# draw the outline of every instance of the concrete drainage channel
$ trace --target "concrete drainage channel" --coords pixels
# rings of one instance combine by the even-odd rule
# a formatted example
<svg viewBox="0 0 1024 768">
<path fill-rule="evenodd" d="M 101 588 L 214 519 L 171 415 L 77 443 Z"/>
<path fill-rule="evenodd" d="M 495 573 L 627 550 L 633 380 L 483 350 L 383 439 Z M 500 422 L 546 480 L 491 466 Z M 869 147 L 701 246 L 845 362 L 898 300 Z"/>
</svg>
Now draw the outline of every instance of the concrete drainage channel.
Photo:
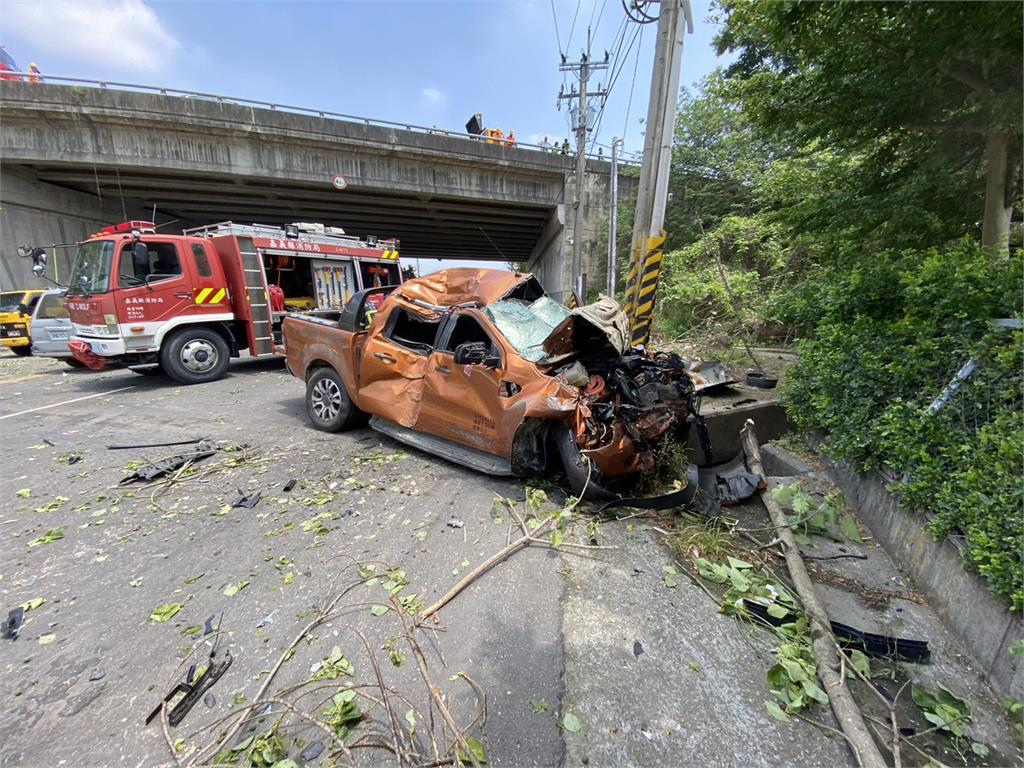
<svg viewBox="0 0 1024 768">
<path fill-rule="evenodd" d="M 582 727 L 565 731 L 567 766 L 656 765 L 691 766 L 855 765 L 854 759 L 841 736 L 828 705 L 816 705 L 804 714 L 822 727 L 795 720 L 782 724 L 770 716 L 765 703 L 773 698 L 765 675 L 775 662 L 773 634 L 720 612 L 721 587 L 692 573 L 694 556 L 712 557 L 699 538 L 673 552 L 666 544 L 672 522 L 635 519 L 602 526 L 602 543 L 618 547 L 599 558 L 567 558 L 564 606 L 565 692 L 561 711 L 571 713 Z M 859 518 L 863 544 L 813 535 L 802 551 L 830 619 L 869 633 L 928 641 L 928 664 L 871 658 L 872 683 L 882 696 L 896 700 L 895 711 L 907 742 L 902 746 L 904 764 L 923 764 L 928 754 L 945 764 L 1007 765 L 1016 761 L 1019 749 L 1003 708 L 986 679 L 988 668 L 976 662 L 954 629 L 946 627 L 944 606 L 932 606 L 929 590 L 919 591 L 864 524 L 873 520 L 851 506 Z M 769 489 L 799 483 L 815 500 L 837 490 L 828 477 L 780 448 L 769 445 L 764 451 Z M 932 726 L 911 696 L 911 686 L 933 693 L 945 685 L 971 708 L 959 743 Z M 889 712 L 865 684 L 853 679 L 849 684 L 881 746 L 886 746 Z M 753 531 L 767 543 L 772 539 L 762 503 L 755 498 L 727 511 L 736 528 Z M 785 573 L 785 565 L 776 560 L 773 569 Z"/>
</svg>

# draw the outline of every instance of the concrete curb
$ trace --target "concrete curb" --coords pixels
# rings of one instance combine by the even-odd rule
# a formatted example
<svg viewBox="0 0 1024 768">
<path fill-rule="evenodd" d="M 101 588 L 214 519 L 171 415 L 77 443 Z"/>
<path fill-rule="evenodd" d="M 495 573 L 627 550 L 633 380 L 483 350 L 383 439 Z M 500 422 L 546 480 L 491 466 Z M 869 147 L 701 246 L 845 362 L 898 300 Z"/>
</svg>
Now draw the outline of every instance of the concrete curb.
<svg viewBox="0 0 1024 768">
<path fill-rule="evenodd" d="M 854 472 L 848 465 L 821 457 L 827 476 L 842 490 L 847 501 L 900 568 L 907 572 L 927 597 L 931 606 L 974 659 L 995 692 L 1001 697 L 1011 696 L 1020 701 L 1024 696 L 1024 667 L 1009 649 L 1024 639 L 1021 617 L 1013 613 L 992 595 L 985 581 L 977 574 L 966 569 L 956 548 L 948 541 L 936 541 L 925 529 L 924 516 L 902 509 L 895 495 L 888 491 L 883 477 L 877 471 L 864 475 Z M 782 448 L 766 444 L 763 449 L 766 469 L 770 473 L 791 475 L 814 474 L 814 470 L 805 462 Z"/>
</svg>

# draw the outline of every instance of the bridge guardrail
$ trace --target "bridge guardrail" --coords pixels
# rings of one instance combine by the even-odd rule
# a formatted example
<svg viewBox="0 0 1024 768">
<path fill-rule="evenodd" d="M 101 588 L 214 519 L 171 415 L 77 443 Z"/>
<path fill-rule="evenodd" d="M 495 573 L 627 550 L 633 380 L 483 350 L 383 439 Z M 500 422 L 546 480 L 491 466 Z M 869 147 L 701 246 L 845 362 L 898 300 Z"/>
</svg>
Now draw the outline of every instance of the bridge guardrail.
<svg viewBox="0 0 1024 768">
<path fill-rule="evenodd" d="M 272 110 L 330 118 L 376 126 L 396 128 L 413 132 L 486 143 L 495 143 L 493 139 L 482 136 L 407 123 L 385 120 L 318 109 L 225 95 L 161 86 L 56 75 L 8 71 L 3 71 L 1 79 L 40 83 L 51 82 L 87 85 L 103 89 L 112 88 L 117 90 L 150 92 L 162 95 L 211 100 L 221 103 L 260 107 Z M 518 140 L 514 147 L 558 155 L 561 150 L 548 148 Z M 609 157 L 592 153 L 586 153 L 589 160 L 610 161 Z M 640 165 L 636 162 L 620 158 L 621 165 Z"/>
</svg>

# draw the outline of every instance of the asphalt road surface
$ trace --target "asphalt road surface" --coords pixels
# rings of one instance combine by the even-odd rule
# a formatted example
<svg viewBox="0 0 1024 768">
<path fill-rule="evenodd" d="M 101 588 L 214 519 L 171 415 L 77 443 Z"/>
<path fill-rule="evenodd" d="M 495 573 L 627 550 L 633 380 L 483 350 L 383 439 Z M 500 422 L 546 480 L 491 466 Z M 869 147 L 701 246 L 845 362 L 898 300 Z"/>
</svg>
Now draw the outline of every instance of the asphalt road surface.
<svg viewBox="0 0 1024 768">
<path fill-rule="evenodd" d="M 429 604 L 518 534 L 508 513 L 494 507 L 495 496 L 523 500 L 524 482 L 489 478 L 408 449 L 367 429 L 331 435 L 312 430 L 305 418 L 302 383 L 289 376 L 280 361 L 236 361 L 223 381 L 190 387 L 124 370 L 90 373 L 47 359 L 22 359 L 0 354 L 0 432 L 3 436 L 1 610 L 29 605 L 18 640 L 0 640 L 0 762 L 4 766 L 169 765 L 190 758 L 224 731 L 224 717 L 253 701 L 266 677 L 316 611 L 353 580 L 353 560 L 401 568 L 409 584 L 399 594 Z M 805 723 L 779 724 L 766 714 L 764 674 L 770 661 L 751 651 L 747 629 L 717 612 L 717 605 L 684 577 L 670 589 L 662 577 L 670 558 L 653 526 L 636 521 L 602 524 L 602 550 L 527 548 L 482 576 L 442 611 L 438 622 L 420 634 L 431 678 L 461 724 L 480 714 L 479 703 L 456 673 L 465 672 L 486 692 L 486 727 L 479 735 L 489 765 L 528 766 L 587 765 L 850 765 L 850 755 L 841 741 Z M 371 607 L 388 599 L 379 582 L 341 600 L 352 608 L 303 637 L 262 699 L 312 676 L 336 646 L 355 667 L 353 676 L 325 682 L 327 691 L 374 676 L 367 653 L 375 653 L 391 688 L 398 720 L 411 708 L 426 712 L 425 692 L 408 649 L 401 667 L 387 664 L 389 641 L 402 631 L 393 611 L 377 617 Z M 165 734 L 158 720 L 146 727 L 144 718 L 218 637 L 203 631 L 220 623 L 219 657 L 229 650 L 233 663 L 179 727 Z M 190 447 L 110 450 L 109 445 L 184 441 L 203 437 L 230 448 L 204 460 L 170 487 L 149 483 L 118 484 L 139 463 L 160 459 Z M 329 765 L 327 749 L 315 758 L 316 727 L 291 717 L 280 728 L 294 738 L 288 754 L 300 764 Z M 229 746 L 268 732 L 282 710 L 275 704 L 229 740 Z M 258 491 L 263 495 L 253 509 L 231 507 L 235 498 Z M 387 763 L 391 756 L 368 749 L 357 757 L 364 765 Z M 323 718 L 323 704 L 304 698 L 304 711 Z"/>
<path fill-rule="evenodd" d="M 181 633 L 219 616 L 234 663 L 213 688 L 215 706 L 198 705 L 171 737 L 187 739 L 187 749 L 210 741 L 213 733 L 190 739 L 190 734 L 255 694 L 260 682 L 298 632 L 351 575 L 348 558 L 375 560 L 404 569 L 412 592 L 427 604 L 457 582 L 461 574 L 506 545 L 509 521 L 496 522 L 490 511 L 496 494 L 522 498 L 523 486 L 482 476 L 409 450 L 367 429 L 333 436 L 313 430 L 305 419 L 302 384 L 287 374 L 281 362 L 237 362 L 221 382 L 181 388 L 163 376 L 143 376 L 124 370 L 91 374 L 48 359 L 17 359 L 5 353 L 0 359 L 0 425 L 4 445 L 1 608 L 7 610 L 42 597 L 46 602 L 28 611 L 17 641 L 2 640 L 0 740 L 3 766 L 157 765 L 171 762 L 159 722 L 146 727 L 143 719 L 184 671 L 178 667 L 197 636 Z M 553 765 L 560 762 L 564 744 L 556 723 L 562 678 L 561 581 L 558 553 L 530 549 L 494 569 L 446 608 L 425 649 L 435 682 L 456 699 L 461 695 L 452 674 L 465 670 L 487 693 L 487 757 L 493 765 Z M 244 452 L 218 454 L 196 465 L 200 473 L 155 496 L 147 483 L 118 487 L 129 462 L 160 459 L 184 448 L 108 450 L 107 445 L 170 442 L 201 437 L 251 446 Z M 319 629 L 283 667 L 280 684 L 301 680 L 337 644 L 354 661 L 360 643 L 337 622 Z M 395 623 L 365 610 L 344 619 L 367 635 L 395 633 Z M 240 492 L 263 492 L 255 509 L 227 508 Z M 149 619 L 154 609 L 173 602 L 183 606 L 168 622 Z M 236 457 L 239 464 L 202 475 L 202 470 Z M 398 673 L 415 689 L 411 660 Z M 549 701 L 547 714 L 534 714 L 529 701 Z M 34 544 L 58 529 L 64 538 Z M 290 493 L 281 490 L 292 477 L 298 481 Z"/>
</svg>

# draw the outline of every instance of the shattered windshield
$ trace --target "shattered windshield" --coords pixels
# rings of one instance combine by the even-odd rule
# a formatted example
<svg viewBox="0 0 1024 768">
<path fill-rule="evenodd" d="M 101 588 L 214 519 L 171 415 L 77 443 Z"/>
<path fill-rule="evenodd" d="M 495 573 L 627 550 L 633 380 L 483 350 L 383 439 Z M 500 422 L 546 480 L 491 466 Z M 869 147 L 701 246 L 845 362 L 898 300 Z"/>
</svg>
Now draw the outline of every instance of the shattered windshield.
<svg viewBox="0 0 1024 768">
<path fill-rule="evenodd" d="M 3 292 L 0 296 L 0 312 L 15 312 L 20 311 L 19 307 L 25 295 L 24 292 L 19 291 L 17 292 Z"/>
<path fill-rule="evenodd" d="M 521 356 L 532 362 L 539 362 L 546 356 L 541 346 L 552 330 L 570 314 L 569 310 L 547 296 L 543 296 L 531 303 L 520 299 L 508 299 L 497 302 L 486 308 L 485 312 L 498 329 Z"/>
<path fill-rule="evenodd" d="M 115 243 L 109 240 L 101 240 L 82 243 L 77 250 L 74 264 L 69 284 L 69 293 L 89 294 L 98 293 L 104 293 L 109 290 Z"/>
</svg>

